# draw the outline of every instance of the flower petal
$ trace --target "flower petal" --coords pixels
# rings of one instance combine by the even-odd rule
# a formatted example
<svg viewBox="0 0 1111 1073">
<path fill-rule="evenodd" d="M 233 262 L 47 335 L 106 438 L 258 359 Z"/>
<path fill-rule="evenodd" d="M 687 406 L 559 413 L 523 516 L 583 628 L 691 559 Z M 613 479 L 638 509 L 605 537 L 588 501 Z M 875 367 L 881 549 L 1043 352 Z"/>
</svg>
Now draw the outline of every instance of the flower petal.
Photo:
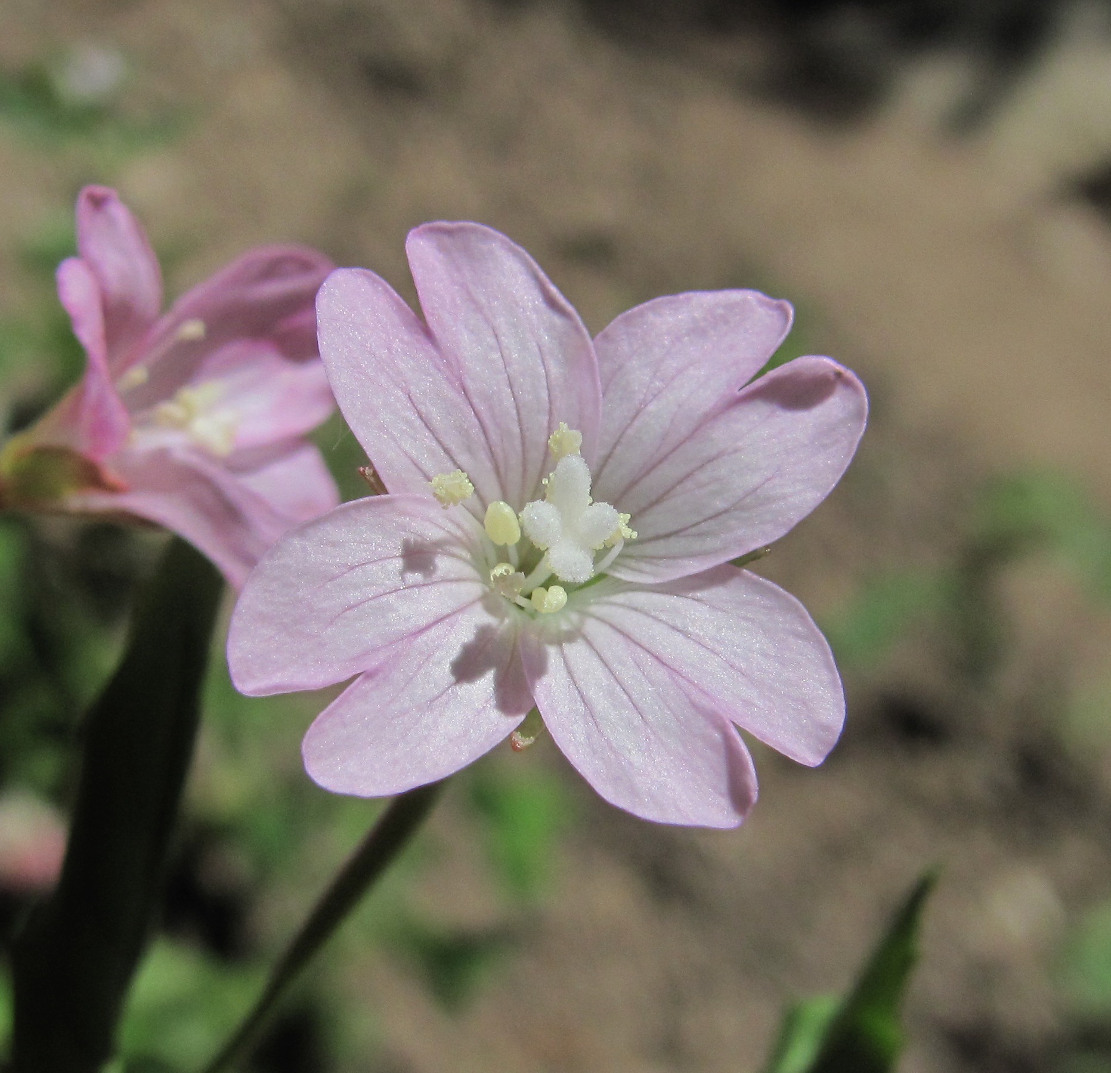
<svg viewBox="0 0 1111 1073">
<path fill-rule="evenodd" d="M 599 584 L 583 614 L 587 623 L 605 623 L 614 642 L 643 649 L 683 681 L 696 683 L 710 708 L 793 760 L 812 766 L 821 762 L 836 743 L 844 723 L 845 707 L 842 686 L 829 646 L 802 605 L 792 596 L 755 574 L 727 565 L 687 578 L 645 587 L 608 581 Z"/>
<path fill-rule="evenodd" d="M 108 366 L 102 294 L 94 274 L 86 262 L 78 258 L 69 258 L 60 265 L 57 272 L 58 293 L 62 304 L 70 316 L 74 332 L 87 353 L 87 365 L 81 381 L 33 430 L 32 435 L 36 442 L 67 446 L 100 462 L 114 452 L 126 439 L 130 426 L 128 413 L 113 384 Z"/>
<path fill-rule="evenodd" d="M 320 349 L 334 395 L 347 423 L 372 460 L 388 490 L 429 495 L 428 481 L 435 475 L 463 469 L 474 484 L 482 504 L 470 500 L 464 504 L 479 519 L 488 503 L 501 498 L 497 476 L 485 446 L 485 435 L 460 386 L 458 374 L 430 342 L 425 327 L 387 283 L 373 273 L 362 269 L 339 269 L 330 275 L 317 296 Z"/>
<path fill-rule="evenodd" d="M 169 450 L 122 452 L 112 460 L 113 472 L 128 485 L 126 492 L 85 492 L 70 497 L 66 509 L 114 514 L 127 513 L 157 523 L 185 538 L 215 563 L 233 588 L 239 588 L 260 557 L 290 523 L 276 515 L 268 504 L 220 466 L 205 467 L 203 459 L 179 455 Z"/>
<path fill-rule="evenodd" d="M 235 426 L 235 449 L 246 449 L 275 443 L 311 431 L 328 418 L 336 406 L 322 362 L 316 360 L 292 361 L 282 355 L 268 342 L 248 340 L 232 342 L 204 359 L 189 385 L 217 384 L 220 392 L 212 405 L 212 415 L 217 421 L 225 417 Z"/>
<path fill-rule="evenodd" d="M 243 340 L 267 343 L 273 350 L 295 363 L 316 358 L 314 299 L 332 264 L 316 250 L 294 246 L 278 246 L 253 249 L 182 296 L 158 323 L 141 348 L 132 352 L 124 368 L 113 368 L 116 375 L 136 364 L 142 364 L 146 375 L 128 391 L 128 404 L 133 412 L 147 408 L 171 396 L 194 377 L 201 363 L 230 343 Z"/>
<path fill-rule="evenodd" d="M 500 483 L 500 497 L 519 509 L 535 495 L 552 464 L 546 441 L 561 421 L 583 434 L 582 452 L 589 457 L 596 443 L 601 394 L 592 340 L 575 311 L 526 252 L 500 233 L 475 223 L 433 223 L 411 231 L 406 248 L 424 315 L 435 344 L 457 368 L 463 389 L 480 422 Z"/>
<path fill-rule="evenodd" d="M 375 496 L 345 504 L 326 515 L 291 531 L 263 558 L 244 588 L 229 627 L 229 665 L 235 686 L 251 696 L 318 687 L 346 679 L 376 664 L 378 651 L 486 600 L 493 611 L 484 614 L 491 625 L 498 626 L 507 611 L 504 601 L 490 595 L 467 550 L 477 540 L 469 514 L 445 511 L 432 499 L 413 495 Z"/>
<path fill-rule="evenodd" d="M 731 397 L 766 364 L 788 333 L 792 318 L 791 305 L 748 289 L 716 292 L 697 292 L 664 297 L 645 303 L 619 316 L 595 338 L 602 385 L 603 403 L 602 425 L 593 472 L 607 486 L 621 491 L 635 483 L 686 440 L 724 400 Z"/>
<path fill-rule="evenodd" d="M 374 668 L 359 678 L 315 720 L 304 739 L 303 752 L 307 773 L 326 790 L 362 796 L 385 796 L 446 777 L 486 753 L 518 726 L 532 703 L 516 646 L 516 632 L 510 621 L 495 625 L 479 605 L 471 605 L 377 653 Z"/>
<path fill-rule="evenodd" d="M 521 636 L 524 665 L 539 710 L 558 747 L 603 798 L 637 816 L 659 822 L 725 828 L 739 825 L 756 800 L 756 778 L 751 758 L 735 729 L 715 709 L 697 685 L 685 679 L 663 658 L 603 618 L 586 610 L 575 627 L 558 636 L 562 624 L 538 622 Z"/>
<path fill-rule="evenodd" d="M 610 574 L 624 579 L 655 582 L 681 577 L 721 564 L 778 539 L 815 508 L 835 486 L 853 456 L 866 423 L 867 397 L 856 375 L 826 357 L 798 358 L 753 382 L 630 482 L 619 486 L 611 484 L 611 473 L 629 476 L 634 470 L 618 458 L 633 442 L 624 440 L 614 452 L 614 465 L 595 480 L 596 496 L 631 515 L 630 526 L 639 533 L 610 567 Z"/>
<path fill-rule="evenodd" d="M 101 295 L 107 359 L 114 372 L 136 342 L 142 338 L 158 317 L 162 299 L 162 283 L 158 262 L 142 227 L 112 189 L 89 185 L 80 192 L 77 204 L 77 243 L 79 255 L 95 278 Z"/>
<path fill-rule="evenodd" d="M 255 451 L 241 451 L 228 460 L 228 467 L 234 478 L 242 483 L 256 496 L 263 500 L 277 516 L 287 522 L 287 527 L 316 518 L 336 507 L 340 501 L 339 492 L 319 450 L 312 444 L 293 439 L 279 448 L 271 446 Z"/>
</svg>

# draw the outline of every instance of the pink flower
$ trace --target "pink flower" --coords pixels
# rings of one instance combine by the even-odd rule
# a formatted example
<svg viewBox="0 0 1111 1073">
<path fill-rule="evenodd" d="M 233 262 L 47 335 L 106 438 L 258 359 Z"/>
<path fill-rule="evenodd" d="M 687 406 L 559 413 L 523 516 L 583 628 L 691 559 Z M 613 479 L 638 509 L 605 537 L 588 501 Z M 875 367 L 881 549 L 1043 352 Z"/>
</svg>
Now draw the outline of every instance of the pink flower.
<svg viewBox="0 0 1111 1073">
<path fill-rule="evenodd" d="M 244 587 L 230 627 L 229 661 L 236 686 L 255 696 L 355 680 L 312 724 L 302 747 L 309 775 L 329 791 L 367 796 L 394 794 L 455 772 L 510 735 L 534 705 L 560 749 L 603 798 L 639 816 L 669 823 L 727 827 L 739 824 L 757 797 L 754 768 L 737 726 L 805 765 L 819 764 L 837 740 L 845 715 L 842 688 L 829 648 L 803 607 L 783 590 L 729 562 L 781 536 L 825 498 L 849 463 L 865 425 L 867 396 L 853 373 L 824 357 L 799 358 L 750 383 L 789 331 L 790 306 L 750 291 L 686 294 L 658 299 L 625 313 L 592 341 L 574 311 L 525 252 L 498 233 L 475 224 L 440 224 L 420 227 L 409 236 L 408 256 L 426 320 L 423 324 L 381 278 L 365 270 L 341 269 L 327 279 L 318 299 L 321 350 L 340 408 L 390 494 L 354 501 L 289 533 L 265 556 Z"/>
<path fill-rule="evenodd" d="M 190 292 L 161 317 L 162 285 L 158 263 L 138 222 L 110 188 L 85 187 L 77 200 L 77 256 L 62 263 L 57 272 L 59 297 L 89 358 L 83 380 L 34 427 L 12 439 L 0 455 L 0 501 L 4 505 L 83 512 L 132 514 L 168 527 L 196 545 L 237 588 L 260 556 L 289 526 L 317 516 L 338 504 L 339 495 L 318 451 L 302 437 L 329 415 L 335 405 L 316 348 L 314 297 L 332 264 L 319 253 L 302 247 L 269 247 L 251 251 Z"/>
</svg>

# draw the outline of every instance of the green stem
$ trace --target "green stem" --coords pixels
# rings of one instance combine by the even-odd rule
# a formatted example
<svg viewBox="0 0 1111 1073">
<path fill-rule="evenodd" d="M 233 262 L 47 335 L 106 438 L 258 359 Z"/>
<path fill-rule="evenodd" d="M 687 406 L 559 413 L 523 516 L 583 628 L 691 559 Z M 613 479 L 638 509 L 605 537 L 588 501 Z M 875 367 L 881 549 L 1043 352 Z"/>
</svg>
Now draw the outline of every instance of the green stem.
<svg viewBox="0 0 1111 1073">
<path fill-rule="evenodd" d="M 442 781 L 408 791 L 395 798 L 326 890 L 275 968 L 266 987 L 252 1010 L 223 1049 L 203 1072 L 216 1073 L 233 1068 L 244 1056 L 284 992 L 404 847 L 431 809 L 444 785 Z"/>
</svg>

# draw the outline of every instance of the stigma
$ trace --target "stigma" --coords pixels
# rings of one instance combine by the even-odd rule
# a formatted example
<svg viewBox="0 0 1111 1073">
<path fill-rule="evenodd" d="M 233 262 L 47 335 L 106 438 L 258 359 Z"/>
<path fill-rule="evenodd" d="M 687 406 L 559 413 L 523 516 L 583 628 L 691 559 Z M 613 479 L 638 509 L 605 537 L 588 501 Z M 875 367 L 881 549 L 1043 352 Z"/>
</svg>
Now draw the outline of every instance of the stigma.
<svg viewBox="0 0 1111 1073">
<path fill-rule="evenodd" d="M 542 550 L 552 573 L 565 583 L 581 584 L 595 576 L 594 553 L 602 548 L 616 535 L 621 536 L 622 521 L 620 513 L 611 504 L 593 501 L 590 493 L 592 478 L 588 465 L 580 454 L 566 454 L 558 460 L 546 483 L 544 499 L 529 502 L 521 512 L 521 524 L 525 534 L 536 547 Z"/>
<path fill-rule="evenodd" d="M 554 615 L 567 606 L 570 595 L 566 586 L 576 587 L 605 572 L 625 545 L 638 535 L 630 526 L 630 515 L 592 497 L 592 475 L 587 461 L 581 455 L 582 434 L 561 422 L 547 441 L 554 465 L 542 482 L 544 497 L 526 503 L 518 514 L 513 505 L 500 499 L 489 502 L 481 517 L 490 590 L 534 615 Z M 474 485 L 461 469 L 436 475 L 429 481 L 433 495 L 446 508 L 458 505 L 475 493 Z"/>
</svg>

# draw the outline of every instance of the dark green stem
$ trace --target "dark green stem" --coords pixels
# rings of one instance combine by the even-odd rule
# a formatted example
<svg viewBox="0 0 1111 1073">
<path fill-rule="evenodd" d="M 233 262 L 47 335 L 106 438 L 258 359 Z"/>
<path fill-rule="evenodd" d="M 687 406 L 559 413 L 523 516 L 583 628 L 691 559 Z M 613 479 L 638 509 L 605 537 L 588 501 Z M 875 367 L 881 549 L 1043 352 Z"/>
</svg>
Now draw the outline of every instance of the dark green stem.
<svg viewBox="0 0 1111 1073">
<path fill-rule="evenodd" d="M 201 687 L 222 581 L 214 567 L 190 546 L 175 537 L 137 609 L 128 646 L 119 667 L 87 715 L 83 728 L 82 766 L 64 865 L 55 891 L 30 914 L 13 947 L 13 1073 L 96 1073 L 112 1054 L 118 1022 L 128 988 L 149 935 L 153 915 L 159 900 L 171 837 L 197 731 Z"/>
<path fill-rule="evenodd" d="M 324 893 L 273 971 L 266 987 L 250 1013 L 220 1053 L 206 1068 L 205 1073 L 220 1073 L 231 1068 L 243 1058 L 286 989 L 305 966 L 325 943 L 404 847 L 430 811 L 444 784 L 440 782 L 410 790 L 394 799 Z"/>
</svg>

